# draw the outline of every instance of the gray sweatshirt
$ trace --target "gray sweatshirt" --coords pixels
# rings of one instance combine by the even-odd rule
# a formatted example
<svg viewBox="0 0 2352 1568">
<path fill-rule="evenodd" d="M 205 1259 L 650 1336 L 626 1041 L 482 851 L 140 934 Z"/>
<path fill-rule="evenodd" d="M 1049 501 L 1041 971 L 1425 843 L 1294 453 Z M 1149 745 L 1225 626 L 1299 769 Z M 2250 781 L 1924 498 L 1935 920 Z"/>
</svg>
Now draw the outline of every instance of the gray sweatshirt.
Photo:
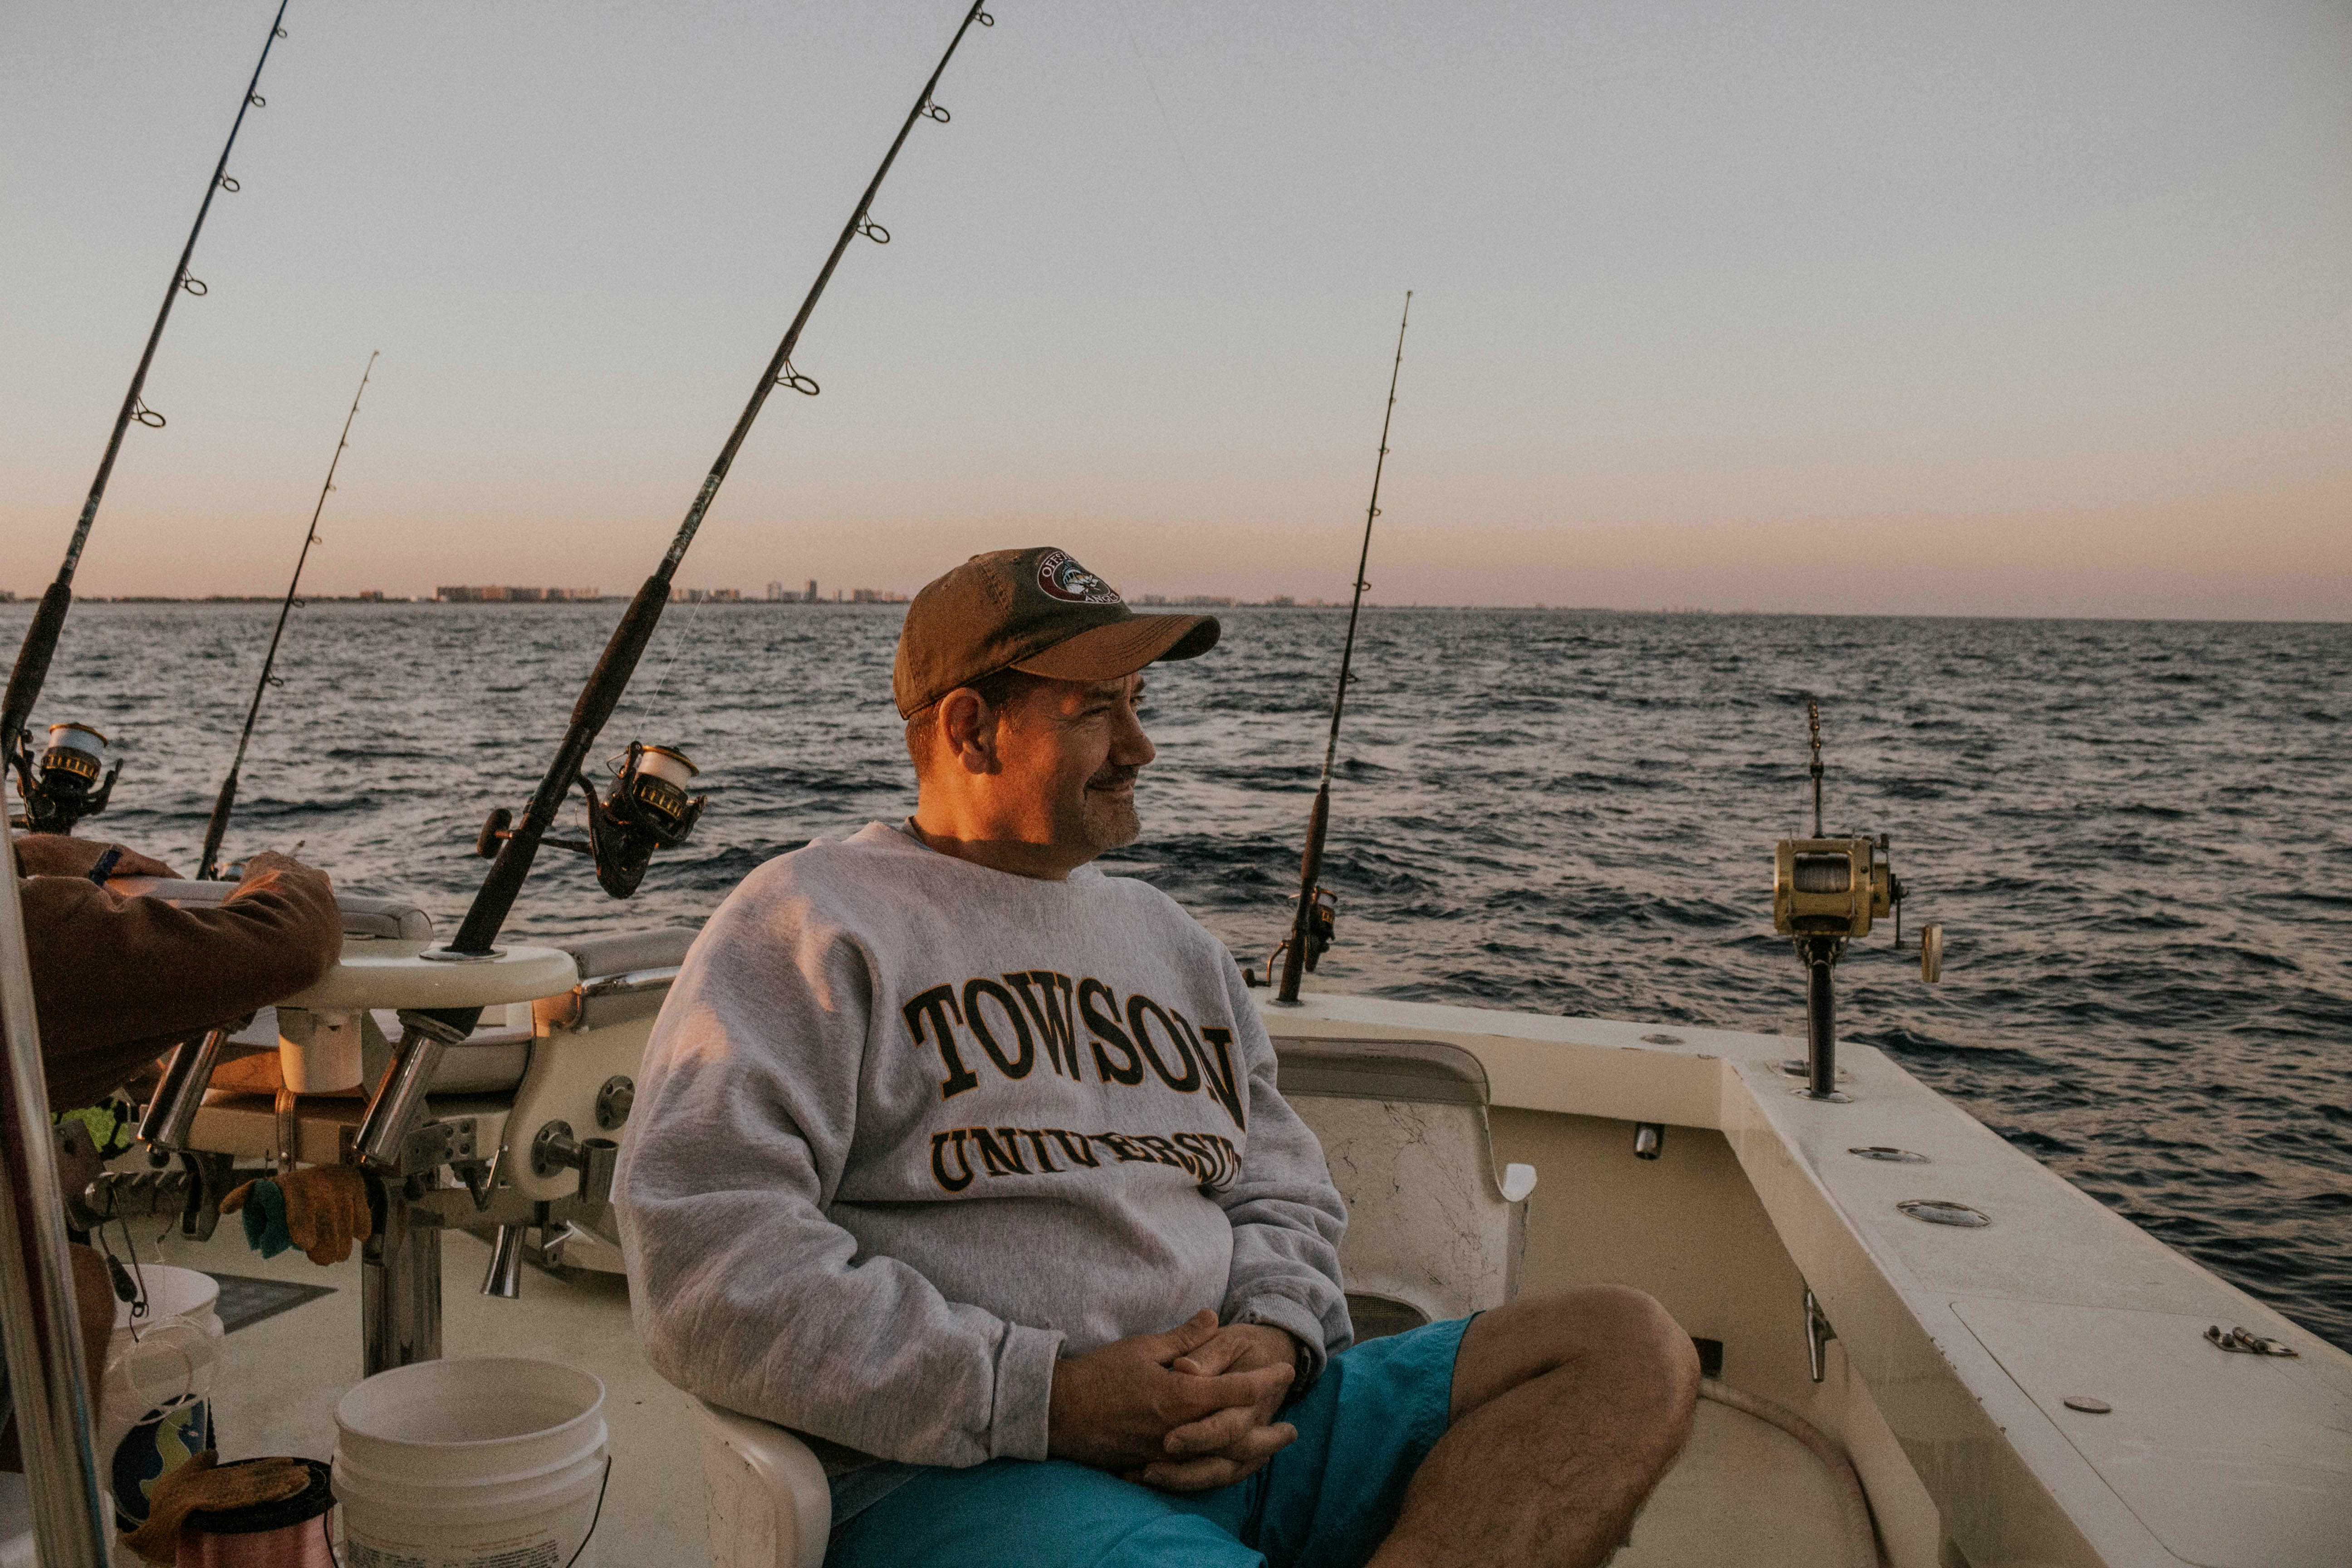
<svg viewBox="0 0 2352 1568">
<path fill-rule="evenodd" d="M 1201 1309 L 1289 1331 L 1320 1357 L 1349 1342 L 1337 1252 L 1346 1216 L 1314 1137 L 1277 1093 L 1272 1048 L 1227 951 L 1170 899 L 1144 883 L 1084 868 L 1059 883 L 1000 873 L 933 851 L 904 831 L 877 822 L 841 844 L 816 843 L 761 866 L 723 902 L 694 945 L 652 1034 L 622 1149 L 614 1195 L 639 1334 L 651 1363 L 671 1383 L 716 1403 L 887 1459 L 950 1466 L 1046 1456 L 1048 1399 L 1055 1358 L 1176 1324 Z"/>
</svg>

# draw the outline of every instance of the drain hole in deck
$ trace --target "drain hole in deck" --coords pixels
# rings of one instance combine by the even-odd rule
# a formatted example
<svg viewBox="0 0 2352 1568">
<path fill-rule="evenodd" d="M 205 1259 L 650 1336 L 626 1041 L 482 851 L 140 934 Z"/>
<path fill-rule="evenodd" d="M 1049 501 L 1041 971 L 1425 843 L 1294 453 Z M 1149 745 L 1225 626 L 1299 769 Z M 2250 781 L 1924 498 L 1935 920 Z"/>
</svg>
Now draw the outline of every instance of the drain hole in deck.
<svg viewBox="0 0 2352 1568">
<path fill-rule="evenodd" d="M 212 1273 L 220 1289 L 215 1310 L 226 1332 L 232 1332 L 275 1316 L 322 1296 L 334 1293 L 332 1287 L 295 1283 L 268 1279 Z"/>
</svg>

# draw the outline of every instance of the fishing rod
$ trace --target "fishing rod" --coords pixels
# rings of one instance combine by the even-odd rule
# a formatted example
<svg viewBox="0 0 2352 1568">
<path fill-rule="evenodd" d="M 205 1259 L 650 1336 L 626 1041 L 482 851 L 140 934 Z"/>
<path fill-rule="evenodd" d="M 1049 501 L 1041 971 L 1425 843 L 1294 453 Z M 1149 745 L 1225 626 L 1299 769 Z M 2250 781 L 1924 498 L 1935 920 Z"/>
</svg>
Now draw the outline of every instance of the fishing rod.
<svg viewBox="0 0 2352 1568">
<path fill-rule="evenodd" d="M 247 110 L 267 106 L 257 88 L 274 42 L 288 36 L 281 25 L 288 0 L 281 1 L 129 387 L 57 577 L 46 592 L 28 627 L 0 705 L 0 765 L 15 769 L 29 826 L 34 832 L 69 832 L 78 820 L 103 809 L 121 766 L 119 761 L 100 783 L 105 737 L 83 725 L 54 726 L 51 744 L 36 763 L 26 733 L 32 708 L 38 698 L 72 600 L 71 583 L 128 428 L 132 422 L 161 429 L 167 421 L 142 401 L 142 388 L 173 305 L 182 291 L 202 297 L 207 287 L 189 271 L 192 256 L 215 194 L 241 188 L 226 169 Z"/>
<path fill-rule="evenodd" d="M 270 686 L 283 683 L 273 677 L 274 661 L 311 546 L 321 542 L 315 531 L 328 495 L 334 489 L 334 476 L 379 352 L 372 352 L 329 467 L 275 626 L 234 757 L 211 814 L 200 857 L 198 878 L 206 880 L 218 879 L 217 855 L 235 804 L 241 769 L 265 693 Z"/>
<path fill-rule="evenodd" d="M 620 899 L 633 892 L 654 851 L 684 842 L 707 797 L 689 797 L 685 787 L 697 770 L 679 750 L 630 742 L 608 795 L 601 801 L 583 768 L 591 748 L 618 703 L 669 598 L 671 580 L 770 394 L 780 385 L 813 396 L 819 385 L 791 363 L 801 334 L 851 242 L 861 236 L 887 244 L 888 233 L 870 217 L 871 205 L 919 119 L 946 123 L 950 115 L 933 97 L 941 77 L 971 26 L 993 26 L 985 0 L 974 0 L 868 184 L 761 377 L 657 567 L 635 594 L 580 695 L 555 758 L 518 820 L 503 808 L 491 812 L 476 847 L 495 858 L 454 940 L 433 954 L 458 962 L 488 957 L 542 842 L 587 852 L 606 891 Z M 465 1039 L 478 1023 L 481 1007 L 402 1010 L 403 1037 L 370 1103 L 356 1142 L 362 1163 L 379 1171 L 402 1171 L 408 1135 L 425 1107 L 425 1090 L 445 1046 Z M 544 838 L 574 786 L 587 797 L 588 839 L 584 845 Z"/>
<path fill-rule="evenodd" d="M 1300 890 L 1289 936 L 1282 945 L 1283 967 L 1276 1001 L 1286 1005 L 1297 1004 L 1302 971 L 1312 972 L 1333 938 L 1336 910 L 1318 885 L 1328 823 L 1331 784 L 1362 596 L 1369 584 L 1364 579 L 1374 521 L 1379 516 L 1378 497 L 1386 455 L 1412 291 L 1406 292 L 1360 558 L 1318 788 L 1312 810 L 1302 859 Z"/>
</svg>

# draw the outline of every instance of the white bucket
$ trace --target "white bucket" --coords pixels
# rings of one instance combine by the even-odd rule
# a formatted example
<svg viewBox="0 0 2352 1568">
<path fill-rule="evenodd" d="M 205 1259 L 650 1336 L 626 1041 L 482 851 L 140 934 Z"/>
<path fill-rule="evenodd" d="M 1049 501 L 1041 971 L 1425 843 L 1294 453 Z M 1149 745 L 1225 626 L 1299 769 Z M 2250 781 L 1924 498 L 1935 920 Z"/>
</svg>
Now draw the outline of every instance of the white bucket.
<svg viewBox="0 0 2352 1568">
<path fill-rule="evenodd" d="M 603 1384 L 593 1375 L 553 1363 L 518 1357 L 425 1362 L 382 1373 L 359 1384 L 339 1403 L 332 1480 L 344 1527 L 346 1568 L 568 1568 L 594 1563 L 588 1545 L 609 1468 Z"/>
<path fill-rule="evenodd" d="M 144 1519 L 153 1487 L 161 1477 L 214 1443 L 209 1404 L 224 1327 L 216 1312 L 218 1282 L 196 1269 L 145 1263 L 132 1276 L 143 1285 L 148 1311 L 134 1321 L 131 1303 L 118 1301 L 99 1393 L 98 1450 L 107 1467 L 106 1489 L 126 1529 Z"/>
</svg>

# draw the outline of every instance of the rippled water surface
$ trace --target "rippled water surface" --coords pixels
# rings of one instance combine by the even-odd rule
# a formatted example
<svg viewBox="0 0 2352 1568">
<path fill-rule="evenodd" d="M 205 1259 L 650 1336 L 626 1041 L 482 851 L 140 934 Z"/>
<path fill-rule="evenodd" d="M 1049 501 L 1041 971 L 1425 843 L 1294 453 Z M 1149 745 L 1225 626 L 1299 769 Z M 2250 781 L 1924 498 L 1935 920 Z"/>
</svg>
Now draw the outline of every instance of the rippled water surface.
<svg viewBox="0 0 2352 1568">
<path fill-rule="evenodd" d="M 1366 616 L 1326 872 L 1343 911 L 1322 984 L 1402 997 L 1802 1033 L 1801 972 L 1769 926 L 1770 842 L 1804 825 L 1804 700 L 1822 700 L 1830 747 L 1830 830 L 1888 832 L 1917 919 L 1947 925 L 1946 980 L 1931 989 L 1878 938 L 1841 966 L 1843 1022 L 2084 1189 L 2333 1340 L 2352 1342 L 2352 626 L 1684 616 L 1583 612 L 1374 611 Z M 315 606 L 298 613 L 247 774 L 231 852 L 294 846 L 351 889 L 408 895 L 452 929 L 484 868 L 469 852 L 487 807 L 521 804 L 620 605 Z M 692 846 L 660 859 L 631 905 L 607 901 L 573 857 L 546 854 L 511 930 L 540 934 L 701 918 L 750 868 L 788 847 L 908 810 L 912 798 L 887 680 L 899 613 L 885 606 L 675 605 L 609 737 L 683 742 L 704 762 L 714 799 Z M 1121 859 L 1183 901 L 1251 961 L 1279 936 L 1319 753 L 1343 613 L 1236 610 L 1216 653 L 1154 675 L 1150 719 L 1161 755 L 1140 786 L 1147 836 Z M 100 832 L 191 864 L 275 613 L 263 606 L 86 605 L 77 608 L 38 718 L 79 718 L 117 736 L 129 764 Z M 29 607 L 6 605 L 0 630 L 14 649 Z"/>
</svg>

